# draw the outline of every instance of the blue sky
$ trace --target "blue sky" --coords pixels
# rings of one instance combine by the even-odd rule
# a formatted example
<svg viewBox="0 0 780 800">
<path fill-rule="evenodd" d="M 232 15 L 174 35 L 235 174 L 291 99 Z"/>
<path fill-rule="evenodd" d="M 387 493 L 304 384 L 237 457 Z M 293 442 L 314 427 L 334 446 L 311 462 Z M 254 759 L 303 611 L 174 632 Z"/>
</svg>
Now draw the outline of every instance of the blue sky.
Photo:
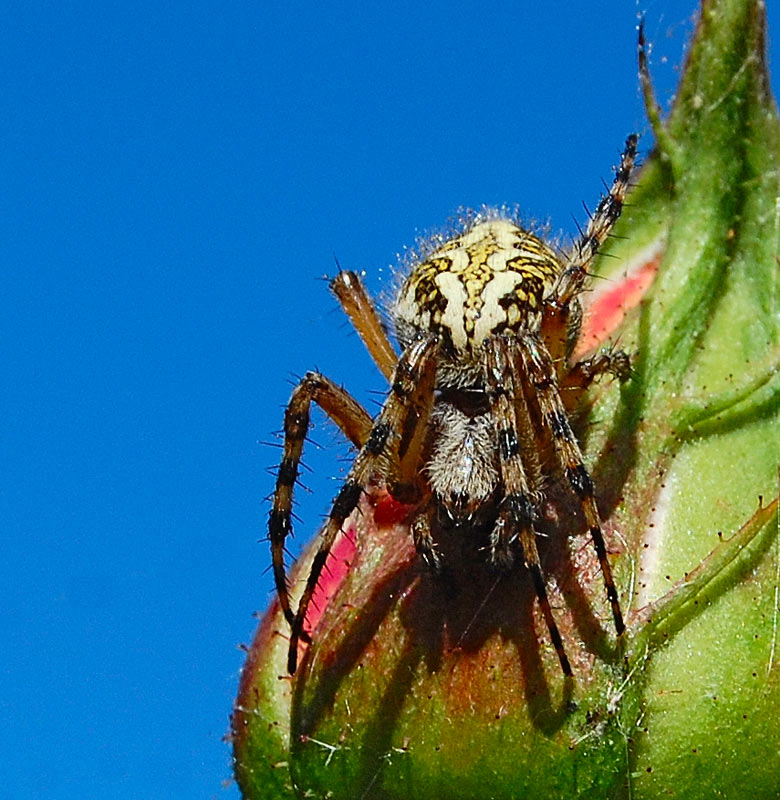
<svg viewBox="0 0 780 800">
<path fill-rule="evenodd" d="M 384 382 L 339 314 L 320 277 L 334 273 L 334 253 L 343 267 L 364 270 L 372 293 L 387 287 L 396 255 L 420 233 L 442 225 L 460 206 L 509 203 L 569 234 L 584 201 L 593 206 L 628 131 L 648 134 L 634 70 L 636 11 L 645 10 L 660 98 L 669 101 L 695 3 L 604 0 L 575 6 L 526 2 L 410 4 L 308 3 L 24 3 L 7 12 L 1 35 L 0 245 L 5 266 L 0 345 L 2 375 L 0 526 L 0 693 L 2 798 L 238 798 L 230 779 L 230 751 L 223 739 L 243 657 L 237 645 L 251 640 L 254 618 L 271 597 L 264 525 L 276 451 L 263 444 L 279 428 L 292 377 L 317 366 L 373 409 Z M 346 450 L 320 419 L 307 458 L 309 495 L 301 492 L 298 544 L 315 530 L 345 468 Z"/>
</svg>

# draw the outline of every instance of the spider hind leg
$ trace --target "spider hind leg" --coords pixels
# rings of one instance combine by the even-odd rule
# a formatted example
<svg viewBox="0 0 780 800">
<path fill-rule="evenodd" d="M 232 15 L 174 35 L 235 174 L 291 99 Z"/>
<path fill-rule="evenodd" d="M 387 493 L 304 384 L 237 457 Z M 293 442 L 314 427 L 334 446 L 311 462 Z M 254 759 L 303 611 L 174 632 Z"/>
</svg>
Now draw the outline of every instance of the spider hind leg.
<svg viewBox="0 0 780 800">
<path fill-rule="evenodd" d="M 595 500 L 593 484 L 583 460 L 583 456 L 567 418 L 566 410 L 558 388 L 553 362 L 544 344 L 538 337 L 530 336 L 523 342 L 521 349 L 522 359 L 538 400 L 542 423 L 549 433 L 558 463 L 572 490 L 579 499 L 601 568 L 606 591 L 618 637 L 624 632 L 625 626 L 608 558 L 599 515 Z"/>
</svg>

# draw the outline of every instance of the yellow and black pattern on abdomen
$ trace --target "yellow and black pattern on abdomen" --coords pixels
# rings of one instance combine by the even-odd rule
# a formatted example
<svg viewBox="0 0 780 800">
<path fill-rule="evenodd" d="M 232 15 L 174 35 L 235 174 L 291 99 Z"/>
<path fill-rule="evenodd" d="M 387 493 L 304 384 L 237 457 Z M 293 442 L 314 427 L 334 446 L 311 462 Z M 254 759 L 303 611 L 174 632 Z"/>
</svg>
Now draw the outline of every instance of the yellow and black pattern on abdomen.
<svg viewBox="0 0 780 800">
<path fill-rule="evenodd" d="M 505 219 L 493 219 L 477 224 L 467 232 L 447 242 L 431 256 L 413 269 L 402 290 L 395 310 L 397 317 L 420 332 L 433 332 L 443 336 L 457 351 L 473 353 L 489 335 L 505 330 L 532 330 L 538 327 L 542 304 L 563 266 L 555 254 L 540 238 Z"/>
</svg>

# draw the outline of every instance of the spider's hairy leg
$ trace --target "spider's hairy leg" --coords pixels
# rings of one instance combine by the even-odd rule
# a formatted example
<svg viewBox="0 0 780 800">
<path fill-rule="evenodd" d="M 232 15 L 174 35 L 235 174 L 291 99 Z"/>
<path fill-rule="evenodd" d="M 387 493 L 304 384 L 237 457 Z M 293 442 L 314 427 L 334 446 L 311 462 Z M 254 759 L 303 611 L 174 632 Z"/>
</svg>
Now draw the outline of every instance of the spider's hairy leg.
<svg viewBox="0 0 780 800">
<path fill-rule="evenodd" d="M 514 395 L 517 429 L 521 451 L 522 463 L 526 472 L 533 501 L 538 504 L 542 500 L 544 477 L 539 455 L 539 447 L 538 436 L 529 409 L 527 393 L 531 390 L 530 382 L 524 372 L 518 347 L 512 345 L 510 353 L 513 359 L 510 363 L 510 368 L 514 377 Z"/>
<path fill-rule="evenodd" d="M 330 283 L 330 289 L 334 293 L 379 369 L 388 380 L 392 379 L 398 359 L 374 305 L 357 273 L 345 270 L 339 272 Z"/>
<path fill-rule="evenodd" d="M 394 391 L 398 390 L 407 397 L 408 412 L 402 428 L 398 432 L 395 451 L 397 459 L 393 477 L 387 476 L 388 487 L 392 496 L 398 501 L 410 504 L 417 503 L 425 492 L 425 483 L 422 470 L 423 450 L 428 433 L 428 426 L 434 401 L 437 361 L 434 357 L 414 368 L 399 362 L 394 381 Z"/>
<path fill-rule="evenodd" d="M 428 567 L 436 574 L 441 573 L 441 559 L 436 551 L 431 528 L 431 520 L 434 509 L 433 503 L 427 503 L 418 510 L 411 522 L 410 529 L 416 550 Z"/>
<path fill-rule="evenodd" d="M 435 363 L 438 341 L 433 335 L 413 342 L 403 353 L 394 372 L 390 394 L 369 432 L 339 492 L 335 498 L 326 523 L 319 535 L 319 544 L 292 624 L 288 655 L 288 671 L 293 674 L 297 666 L 298 641 L 305 636 L 304 625 L 308 608 L 333 544 L 344 523 L 357 506 L 360 496 L 376 473 L 387 472 L 387 464 L 394 461 L 394 451 L 410 413 L 414 413 L 413 398 L 421 376 Z"/>
<path fill-rule="evenodd" d="M 272 506 L 269 516 L 269 536 L 271 544 L 273 571 L 276 589 L 284 616 L 291 625 L 295 619 L 291 610 L 284 562 L 284 550 L 286 538 L 292 531 L 291 521 L 294 485 L 297 479 L 304 442 L 309 428 L 311 402 L 317 403 L 355 446 L 362 447 L 368 438 L 374 421 L 366 410 L 342 388 L 319 373 L 309 371 L 295 388 L 285 412 L 284 423 L 284 442 L 282 459 L 278 471 Z"/>
<path fill-rule="evenodd" d="M 557 302 L 562 305 L 566 305 L 581 292 L 584 283 L 588 276 L 588 269 L 601 246 L 608 236 L 620 216 L 628 189 L 630 176 L 636 158 L 637 134 L 632 134 L 627 137 L 620 163 L 616 168 L 613 183 L 607 195 L 602 197 L 584 232 L 576 242 L 568 258 L 568 264 L 559 277 L 554 292 Z"/>
<path fill-rule="evenodd" d="M 391 479 L 387 476 L 389 493 L 398 501 L 409 504 L 419 504 L 411 523 L 410 528 L 416 549 L 427 565 L 437 573 L 440 568 L 440 561 L 435 549 L 431 529 L 431 520 L 435 510 L 422 468 L 423 450 L 429 431 L 429 423 L 434 401 L 437 361 L 432 357 L 419 370 L 417 376 L 400 375 L 396 378 L 408 381 L 413 390 L 409 398 L 409 412 L 396 444 L 397 460 L 394 465 L 395 471 Z M 428 494 L 427 500 L 420 502 Z"/>
<path fill-rule="evenodd" d="M 607 594 L 611 607 L 617 634 L 622 634 L 625 628 L 611 569 L 608 559 L 599 515 L 595 500 L 593 483 L 583 461 L 583 457 L 567 418 L 566 411 L 556 383 L 554 367 L 551 357 L 544 344 L 538 337 L 528 336 L 521 343 L 522 359 L 537 397 L 543 424 L 549 432 L 557 459 L 572 489 L 580 501 L 601 568 Z"/>
<path fill-rule="evenodd" d="M 565 267 L 559 275 L 551 297 L 546 301 L 541 332 L 555 362 L 567 357 L 572 346 L 578 337 L 581 320 L 581 314 L 577 300 L 589 275 L 589 269 L 599 249 L 608 236 L 620 216 L 629 186 L 630 175 L 636 159 L 637 134 L 630 134 L 627 138 L 620 162 L 615 171 L 615 176 L 608 194 L 602 197 L 586 228 L 567 255 Z"/>
<path fill-rule="evenodd" d="M 511 565 L 511 546 L 518 536 L 522 547 L 525 564 L 531 575 L 535 591 L 554 647 L 565 675 L 570 677 L 573 672 L 551 609 L 533 528 L 536 513 L 533 495 L 523 464 L 523 426 L 530 426 L 530 418 L 523 422 L 518 419 L 518 411 L 528 414 L 520 385 L 516 378 L 516 366 L 519 362 L 516 337 L 492 336 L 485 343 L 485 370 L 493 420 L 497 439 L 504 495 L 491 539 L 493 562 L 507 566 Z"/>
<path fill-rule="evenodd" d="M 560 380 L 561 394 L 565 404 L 567 412 L 573 411 L 578 405 L 583 393 L 587 390 L 593 381 L 606 374 L 616 377 L 622 384 L 631 377 L 631 364 L 629 356 L 625 351 L 618 349 L 606 349 L 588 359 L 584 359 L 574 364 L 571 368 Z"/>
</svg>

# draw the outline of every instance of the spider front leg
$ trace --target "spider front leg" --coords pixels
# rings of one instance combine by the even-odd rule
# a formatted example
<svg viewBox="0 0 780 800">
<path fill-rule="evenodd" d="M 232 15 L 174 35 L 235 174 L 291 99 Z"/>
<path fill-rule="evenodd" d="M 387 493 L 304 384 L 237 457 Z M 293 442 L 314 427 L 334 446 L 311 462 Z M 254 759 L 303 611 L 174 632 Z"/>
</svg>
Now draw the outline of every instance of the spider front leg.
<svg viewBox="0 0 780 800">
<path fill-rule="evenodd" d="M 278 471 L 272 506 L 269 517 L 269 536 L 271 543 L 274 580 L 282 611 L 289 624 L 293 624 L 294 616 L 291 610 L 284 561 L 284 550 L 286 538 L 292 531 L 291 520 L 294 488 L 298 475 L 303 446 L 309 428 L 311 403 L 315 401 L 338 426 L 346 437 L 357 447 L 362 447 L 368 439 L 373 421 L 367 411 L 343 389 L 319 373 L 309 371 L 294 390 L 285 412 L 283 456 Z"/>
<path fill-rule="evenodd" d="M 415 439 L 419 418 L 413 418 L 416 413 L 414 400 L 423 376 L 432 368 L 438 349 L 438 341 L 433 335 L 412 343 L 402 355 L 394 372 L 390 394 L 366 437 L 341 489 L 334 500 L 326 523 L 319 535 L 319 544 L 295 615 L 291 623 L 291 633 L 288 654 L 288 671 L 292 674 L 297 669 L 298 642 L 305 635 L 304 625 L 308 608 L 333 544 L 347 519 L 357 506 L 360 496 L 376 475 L 384 479 L 398 458 L 403 459 L 403 453 L 399 453 L 399 446 L 409 446 Z"/>
<path fill-rule="evenodd" d="M 511 565 L 511 548 L 516 538 L 520 539 L 526 567 L 530 572 L 535 592 L 564 675 L 572 677 L 572 670 L 550 605 L 533 527 L 536 516 L 535 500 L 539 487 L 530 487 L 523 463 L 523 432 L 531 430 L 531 423 L 520 383 L 516 378 L 516 370 L 520 360 L 516 338 L 496 336 L 487 339 L 485 347 L 485 369 L 487 386 L 498 445 L 504 495 L 491 539 L 493 561 L 504 567 Z M 538 460 L 531 470 L 538 469 Z"/>
<path fill-rule="evenodd" d="M 560 364 L 567 358 L 578 337 L 581 318 L 581 312 L 577 299 L 589 275 L 589 270 L 596 255 L 620 216 L 629 186 L 630 175 L 636 159 L 637 134 L 631 134 L 627 138 L 620 163 L 616 169 L 613 183 L 607 195 L 602 197 L 585 230 L 566 257 L 567 265 L 559 275 L 550 298 L 545 303 L 541 332 L 541 336 L 547 344 L 554 361 Z"/>
<path fill-rule="evenodd" d="M 604 583 L 612 611 L 617 634 L 621 635 L 625 628 L 611 569 L 608 559 L 599 515 L 594 496 L 594 486 L 584 463 L 581 451 L 568 421 L 566 410 L 557 386 L 553 361 L 543 342 L 537 336 L 528 336 L 522 341 L 521 348 L 522 361 L 537 397 L 542 423 L 549 433 L 558 462 L 572 489 L 580 501 L 602 571 Z"/>
</svg>

